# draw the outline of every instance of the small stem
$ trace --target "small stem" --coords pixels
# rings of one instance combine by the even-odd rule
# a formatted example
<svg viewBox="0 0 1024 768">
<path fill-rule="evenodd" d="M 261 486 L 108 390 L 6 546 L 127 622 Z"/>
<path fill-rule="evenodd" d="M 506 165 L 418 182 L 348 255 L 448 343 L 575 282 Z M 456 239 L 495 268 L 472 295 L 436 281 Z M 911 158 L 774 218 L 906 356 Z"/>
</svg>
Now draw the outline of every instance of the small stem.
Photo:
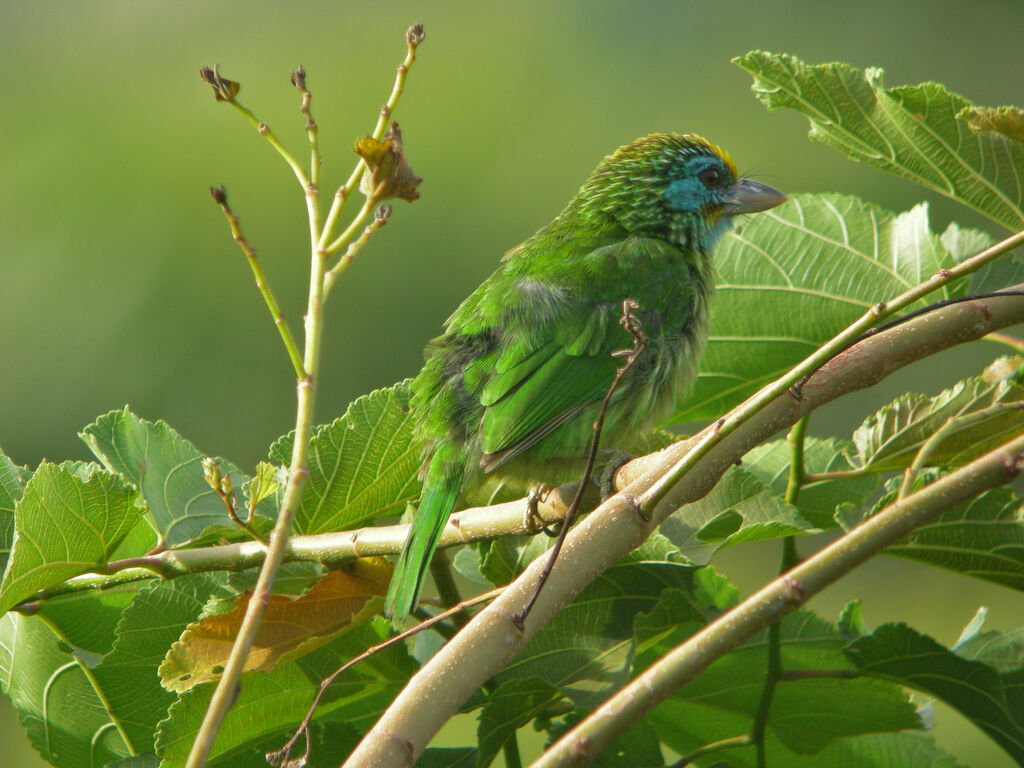
<svg viewBox="0 0 1024 768">
<path fill-rule="evenodd" d="M 210 188 L 211 195 L 223 212 L 228 223 L 232 236 L 246 257 L 255 278 L 257 287 L 269 311 L 291 361 L 296 375 L 300 378 L 305 376 L 302 360 L 293 337 L 262 269 L 257 254 L 241 232 L 239 220 L 230 207 L 227 201 L 226 191 L 222 188 Z"/>
<path fill-rule="evenodd" d="M 786 503 L 796 505 L 800 491 L 807 478 L 805 470 L 804 451 L 805 437 L 809 416 L 805 416 L 794 424 L 787 436 L 787 441 L 791 447 L 791 453 L 790 468 L 785 496 Z"/>
<path fill-rule="evenodd" d="M 1009 347 L 1019 354 L 1024 354 L 1024 341 L 1016 337 L 1006 334 L 995 332 L 982 337 L 982 340 L 1001 344 Z"/>
<path fill-rule="evenodd" d="M 325 247 L 323 249 L 324 255 L 332 255 L 348 242 L 363 224 L 370 213 L 377 204 L 377 200 L 372 196 L 365 198 L 363 205 L 346 229 Z M 342 271 L 338 269 L 345 261 L 344 256 L 341 261 L 332 271 Z"/>
<path fill-rule="evenodd" d="M 345 271 L 356 255 L 368 241 L 374 232 L 386 224 L 391 214 L 391 207 L 386 204 L 376 209 L 373 221 L 365 227 L 359 238 L 351 242 L 338 262 L 325 276 L 324 291 L 327 295 L 340 274 Z M 328 249 L 329 253 L 333 252 Z"/>
<path fill-rule="evenodd" d="M 268 142 L 286 162 L 292 170 L 301 187 L 305 190 L 309 184 L 309 178 L 291 153 L 287 150 L 268 126 L 257 118 L 254 113 L 235 99 L 229 101 L 242 115 Z"/>
<path fill-rule="evenodd" d="M 406 37 L 407 50 L 405 58 L 398 68 L 392 92 L 388 100 L 381 109 L 378 119 L 371 136 L 378 141 L 382 137 L 402 93 L 409 70 L 415 60 L 417 47 L 424 39 L 423 24 L 417 24 L 407 30 Z M 319 248 L 325 249 L 346 201 L 348 191 L 356 188 L 366 169 L 366 163 L 360 158 L 346 183 L 338 189 L 326 219 L 318 244 Z"/>
<path fill-rule="evenodd" d="M 518 731 L 514 731 L 503 744 L 503 754 L 506 768 L 522 768 L 522 762 L 519 750 L 518 739 Z"/>
<path fill-rule="evenodd" d="M 726 738 L 703 746 L 692 751 L 684 755 L 676 762 L 669 768 L 685 768 L 699 758 L 711 754 L 729 749 L 750 746 L 753 744 L 749 735 L 745 734 L 743 735 Z"/>
<path fill-rule="evenodd" d="M 300 112 L 305 119 L 305 128 L 311 151 L 309 180 L 313 187 L 319 188 L 320 182 L 320 171 L 322 163 L 318 146 L 318 126 L 311 112 L 311 92 L 307 89 L 305 68 L 301 65 L 291 73 L 291 82 L 299 90 L 301 95 Z"/>
<path fill-rule="evenodd" d="M 914 483 L 931 456 L 946 439 L 956 432 L 979 424 L 1008 412 L 1024 409 L 1024 402 L 1001 403 L 997 402 L 975 412 L 950 417 L 922 444 L 910 466 L 904 472 L 897 498 L 901 499 L 911 493 Z"/>
</svg>

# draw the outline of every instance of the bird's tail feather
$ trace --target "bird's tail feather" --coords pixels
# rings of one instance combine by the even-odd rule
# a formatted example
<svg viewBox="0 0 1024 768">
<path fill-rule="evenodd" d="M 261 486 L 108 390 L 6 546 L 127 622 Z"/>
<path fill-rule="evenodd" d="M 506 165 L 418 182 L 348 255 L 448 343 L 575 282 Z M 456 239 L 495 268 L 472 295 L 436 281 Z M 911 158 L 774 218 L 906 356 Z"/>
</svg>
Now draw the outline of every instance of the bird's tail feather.
<svg viewBox="0 0 1024 768">
<path fill-rule="evenodd" d="M 396 619 L 402 619 L 409 615 L 416 603 L 421 588 L 442 531 L 454 506 L 463 480 L 465 463 L 457 457 L 450 455 L 454 451 L 448 446 L 442 446 L 431 459 L 424 482 L 422 497 L 409 534 L 392 576 L 385 602 L 385 614 Z"/>
</svg>

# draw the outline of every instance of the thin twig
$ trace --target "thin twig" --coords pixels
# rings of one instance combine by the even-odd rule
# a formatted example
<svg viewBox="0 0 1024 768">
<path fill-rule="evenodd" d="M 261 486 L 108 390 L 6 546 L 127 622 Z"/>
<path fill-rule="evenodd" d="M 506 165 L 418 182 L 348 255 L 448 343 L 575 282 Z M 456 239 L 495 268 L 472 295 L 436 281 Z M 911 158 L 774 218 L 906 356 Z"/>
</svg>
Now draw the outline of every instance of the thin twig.
<svg viewBox="0 0 1024 768">
<path fill-rule="evenodd" d="M 320 182 L 320 170 L 322 162 L 319 152 L 318 125 L 311 111 L 311 95 L 306 82 L 306 72 L 303 66 L 299 65 L 291 74 L 291 82 L 299 91 L 301 95 L 300 112 L 305 119 L 305 128 L 311 152 L 309 178 L 310 184 L 314 187 L 319 188 Z"/>
<path fill-rule="evenodd" d="M 264 300 L 283 343 L 297 377 L 302 378 L 306 374 L 299 351 L 285 318 L 267 281 L 256 252 L 241 232 L 239 220 L 230 207 L 224 187 L 215 188 L 211 187 L 210 192 L 213 199 L 220 207 L 228 223 L 232 236 L 244 254 L 251 268 L 259 291 Z"/>
<path fill-rule="evenodd" d="M 671 765 L 670 768 L 685 768 L 701 757 L 711 754 L 729 749 L 746 747 L 752 745 L 751 737 L 747 734 L 731 737 L 723 739 L 707 744 L 684 755 L 676 762 Z"/>
<path fill-rule="evenodd" d="M 559 534 L 545 567 L 538 579 L 534 593 L 522 611 L 513 620 L 520 628 L 534 605 L 554 566 L 567 534 L 578 512 L 581 500 L 588 486 L 595 463 L 605 416 L 612 397 L 623 379 L 646 348 L 649 341 L 634 313 L 640 306 L 635 300 L 627 298 L 623 301 L 620 325 L 633 336 L 634 343 L 631 349 L 614 352 L 613 357 L 625 357 L 625 363 L 617 369 L 613 380 L 606 393 L 593 425 L 593 433 L 587 453 L 586 465 L 576 493 L 563 520 Z"/>
<path fill-rule="evenodd" d="M 489 591 L 460 602 L 409 629 L 367 649 L 337 669 L 321 681 L 320 687 L 303 720 L 293 735 L 279 751 L 268 753 L 267 760 L 275 765 L 280 765 L 289 759 L 291 752 L 300 737 L 306 736 L 306 748 L 305 759 L 309 758 L 311 749 L 308 736 L 309 726 L 323 696 L 335 679 L 349 669 L 379 652 L 437 624 L 449 618 L 453 618 L 463 611 L 497 597 L 505 590 L 504 586 Z"/>
<path fill-rule="evenodd" d="M 409 70 L 415 60 L 417 47 L 424 40 L 425 34 L 423 24 L 416 24 L 406 31 L 406 43 L 407 47 L 405 59 L 398 67 L 393 89 L 387 101 L 381 108 L 378 119 L 371 136 L 378 140 L 382 137 L 404 88 Z M 359 182 L 367 167 L 365 162 L 361 158 L 347 181 L 335 193 L 331 207 L 324 223 L 323 230 L 317 246 L 321 249 L 326 249 L 346 201 L 348 192 L 358 187 Z"/>
<path fill-rule="evenodd" d="M 345 252 L 340 258 L 336 265 L 326 273 L 324 291 L 328 293 L 340 274 L 344 272 L 362 247 L 366 245 L 373 233 L 385 225 L 390 217 L 392 210 L 391 205 L 380 205 L 374 212 L 374 218 L 364 229 L 359 238 L 350 242 Z M 337 241 L 343 245 L 345 238 L 351 237 L 351 233 L 347 230 Z M 334 253 L 333 244 L 325 251 L 330 254 Z M 368 199 L 366 208 L 371 207 Z"/>
</svg>

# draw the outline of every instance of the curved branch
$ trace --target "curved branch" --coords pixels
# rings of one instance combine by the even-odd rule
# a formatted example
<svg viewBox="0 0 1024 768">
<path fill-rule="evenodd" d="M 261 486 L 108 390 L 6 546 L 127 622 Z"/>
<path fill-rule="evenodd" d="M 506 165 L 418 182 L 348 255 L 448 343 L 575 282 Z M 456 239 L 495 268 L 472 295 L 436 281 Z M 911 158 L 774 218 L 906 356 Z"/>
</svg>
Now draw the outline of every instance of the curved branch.
<svg viewBox="0 0 1024 768">
<path fill-rule="evenodd" d="M 642 543 L 653 529 L 674 510 L 707 494 L 729 466 L 739 460 L 748 450 L 820 406 L 844 394 L 873 385 L 896 370 L 939 351 L 1024 321 L 1024 299 L 1014 295 L 951 305 L 878 334 L 843 351 L 815 372 L 807 381 L 799 398 L 784 393 L 734 428 L 731 433 L 708 450 L 685 475 L 662 495 L 649 523 L 637 513 L 638 501 L 694 447 L 709 442 L 717 423 L 697 435 L 650 456 L 634 460 L 617 472 L 616 487 L 625 487 L 571 531 L 565 549 L 522 631 L 513 620 L 531 595 L 537 575 L 547 559 L 540 556 L 494 603 L 480 613 L 417 673 L 346 761 L 345 766 L 404 766 L 420 753 L 438 730 L 482 684 L 511 660 L 537 631 L 595 577 Z"/>
<path fill-rule="evenodd" d="M 772 582 L 680 644 L 601 705 L 532 764 L 530 768 L 562 768 L 585 765 L 641 717 L 717 660 L 767 625 L 776 622 L 842 576 L 950 508 L 992 488 L 1012 481 L 1024 468 L 1024 436 L 1020 436 L 962 468 L 893 503 Z"/>
</svg>

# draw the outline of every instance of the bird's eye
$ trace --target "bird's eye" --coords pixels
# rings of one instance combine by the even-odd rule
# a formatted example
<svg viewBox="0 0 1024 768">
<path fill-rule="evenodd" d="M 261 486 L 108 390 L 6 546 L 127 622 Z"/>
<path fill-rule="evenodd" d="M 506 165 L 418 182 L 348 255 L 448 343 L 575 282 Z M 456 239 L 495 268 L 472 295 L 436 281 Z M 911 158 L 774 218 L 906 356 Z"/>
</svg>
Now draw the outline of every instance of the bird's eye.
<svg viewBox="0 0 1024 768">
<path fill-rule="evenodd" d="M 698 174 L 698 178 L 705 187 L 709 189 L 716 189 L 720 184 L 722 179 L 722 175 L 718 169 L 711 167 L 703 170 Z"/>
</svg>

